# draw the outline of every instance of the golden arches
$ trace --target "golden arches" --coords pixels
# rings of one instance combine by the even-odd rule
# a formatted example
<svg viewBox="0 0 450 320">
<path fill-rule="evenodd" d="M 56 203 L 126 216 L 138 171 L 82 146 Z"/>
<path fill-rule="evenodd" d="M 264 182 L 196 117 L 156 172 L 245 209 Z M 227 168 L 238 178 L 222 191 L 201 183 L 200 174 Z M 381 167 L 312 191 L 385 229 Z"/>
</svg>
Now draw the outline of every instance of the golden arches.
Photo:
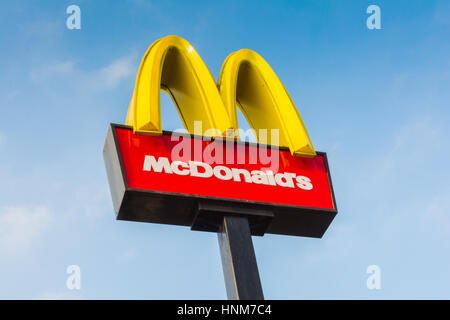
<svg viewBox="0 0 450 320">
<path fill-rule="evenodd" d="M 135 133 L 155 135 L 162 133 L 160 110 L 160 99 L 159 90 L 165 90 L 172 98 L 188 133 L 194 133 L 194 121 L 201 119 L 203 134 L 226 136 L 228 129 L 238 129 L 236 105 L 240 108 L 253 129 L 279 129 L 279 145 L 288 147 L 293 155 L 312 157 L 316 155 L 303 121 L 285 88 L 274 72 L 264 59 L 255 52 L 244 48 L 229 55 L 223 64 L 219 79 L 218 89 L 210 72 L 194 48 L 185 40 L 177 36 L 168 36 L 153 43 L 146 52 L 139 69 L 133 96 L 127 114 L 126 124 L 133 127 Z M 211 129 L 216 129 L 217 133 L 211 134 Z M 272 143 L 269 137 L 268 144 Z"/>
</svg>

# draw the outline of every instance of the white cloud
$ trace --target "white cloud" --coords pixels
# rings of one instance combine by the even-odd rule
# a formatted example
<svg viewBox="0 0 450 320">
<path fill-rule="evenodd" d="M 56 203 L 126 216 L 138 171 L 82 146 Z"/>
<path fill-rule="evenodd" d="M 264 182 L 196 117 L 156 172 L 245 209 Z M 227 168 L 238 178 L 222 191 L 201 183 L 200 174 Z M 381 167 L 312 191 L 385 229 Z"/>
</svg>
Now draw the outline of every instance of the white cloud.
<svg viewBox="0 0 450 320">
<path fill-rule="evenodd" d="M 436 227 L 437 231 L 439 231 L 446 235 L 450 234 L 450 195 L 440 195 L 433 198 L 426 209 L 425 219 L 424 220 L 432 223 L 432 225 Z"/>
<path fill-rule="evenodd" d="M 450 25 L 449 19 L 448 19 L 450 12 L 450 5 L 448 1 L 442 0 L 440 1 L 439 1 L 435 7 L 435 9 L 433 17 L 433 22 L 437 24 L 442 26 L 446 26 Z"/>
<path fill-rule="evenodd" d="M 438 120 L 427 117 L 420 117 L 422 118 L 414 119 L 399 128 L 393 135 L 377 148 L 373 150 L 373 154 L 366 163 L 361 163 L 360 167 L 360 171 L 357 178 L 353 180 L 353 192 L 356 194 L 364 194 L 370 196 L 371 200 L 377 194 L 379 198 L 383 195 L 388 195 L 394 193 L 401 195 L 413 186 L 404 184 L 408 181 L 421 170 L 425 173 L 432 162 L 444 157 L 443 153 L 446 133 L 444 128 L 440 125 Z M 402 201 L 406 199 L 401 197 L 398 199 Z M 416 187 L 423 187 L 419 183 Z"/>
<path fill-rule="evenodd" d="M 136 56 L 134 53 L 116 59 L 110 63 L 95 70 L 82 70 L 76 67 L 76 63 L 73 61 L 54 61 L 32 69 L 30 73 L 30 77 L 33 82 L 40 84 L 44 81 L 58 80 L 65 79 L 82 86 L 87 85 L 89 89 L 110 89 L 115 87 L 123 80 L 135 75 L 137 71 L 137 63 Z"/>
<path fill-rule="evenodd" d="M 65 29 L 61 27 L 61 23 L 59 19 L 51 19 L 48 17 L 38 20 L 32 19 L 30 21 L 24 20 L 23 23 L 18 24 L 19 28 L 25 39 L 28 39 L 48 41 L 50 39 L 55 40 L 61 37 Z"/>
<path fill-rule="evenodd" d="M 423 117 L 415 120 L 401 128 L 394 138 L 393 152 L 399 151 L 403 151 L 403 153 L 412 153 L 409 155 L 418 156 L 423 158 L 427 157 L 427 153 L 431 151 L 429 148 L 438 149 L 439 145 L 436 143 L 440 143 L 440 138 L 439 134 L 440 128 L 432 118 Z"/>
<path fill-rule="evenodd" d="M 75 63 L 72 61 L 54 61 L 56 62 L 49 63 L 31 71 L 31 77 L 32 81 L 37 82 L 41 82 L 49 79 L 55 77 L 63 75 L 68 75 L 74 72 L 74 67 Z"/>
<path fill-rule="evenodd" d="M 129 77 L 137 72 L 135 62 L 136 59 L 134 53 L 129 55 L 115 60 L 111 63 L 103 67 L 99 70 L 93 73 L 90 78 L 90 82 L 92 87 L 97 88 L 111 88 L 117 86 L 120 82 L 120 81 Z"/>
<path fill-rule="evenodd" d="M 359 234 L 354 225 L 333 222 L 321 241 L 320 247 L 312 246 L 308 249 L 306 257 L 306 262 L 312 264 L 322 263 L 325 261 L 332 261 L 348 257 L 361 243 L 361 241 L 355 241 L 357 238 L 361 239 Z"/>
<path fill-rule="evenodd" d="M 95 219 L 104 217 L 108 213 L 112 214 L 111 212 L 112 204 L 108 187 L 103 184 L 97 184 L 94 183 L 90 184 L 86 184 L 82 187 L 78 188 L 75 192 L 75 197 L 79 203 L 84 214 L 89 218 Z"/>
<path fill-rule="evenodd" d="M 343 206 L 339 206 L 341 199 L 337 199 L 340 212 L 321 241 L 320 249 L 313 245 L 307 253 L 307 262 L 314 263 L 332 261 L 356 254 L 364 255 L 378 247 L 385 245 L 385 252 L 395 250 L 392 244 L 402 242 L 408 232 L 426 235 L 432 234 L 447 239 L 450 232 L 450 194 L 446 182 L 449 175 L 444 171 L 439 174 L 433 171 L 441 165 L 444 170 L 450 156 L 446 144 L 448 133 L 443 122 L 438 119 L 423 116 L 411 120 L 400 127 L 382 144 L 374 148 L 370 157 L 361 158 L 357 166 L 351 161 L 334 164 L 342 172 L 350 172 L 351 179 L 338 181 L 342 189 L 348 191 L 343 194 Z M 346 167 L 351 162 L 352 168 Z"/>
<path fill-rule="evenodd" d="M 119 257 L 121 261 L 127 262 L 131 261 L 135 259 L 137 255 L 137 252 L 135 248 L 131 248 L 123 252 L 122 253 Z"/>
<path fill-rule="evenodd" d="M 16 97 L 20 95 L 20 90 L 16 89 L 14 89 L 10 91 L 6 94 L 6 101 L 10 101 L 15 99 Z"/>
<path fill-rule="evenodd" d="M 47 228 L 51 220 L 51 214 L 48 208 L 42 206 L 31 208 L 21 207 L 4 207 L 0 208 L 0 254 L 18 254 L 25 251 L 31 247 Z"/>
<path fill-rule="evenodd" d="M 357 182 L 366 180 L 364 184 L 355 184 L 354 196 L 365 202 L 372 203 L 372 217 L 380 217 L 380 221 L 384 221 L 382 233 L 386 236 L 398 237 L 398 230 L 405 229 L 420 231 L 426 234 L 448 237 L 450 229 L 450 204 L 447 180 L 449 176 L 445 170 L 445 163 L 449 162 L 450 155 L 447 150 L 448 131 L 440 119 L 423 116 L 410 121 L 403 126 L 394 134 L 385 148 L 385 152 L 373 157 L 369 164 L 363 167 L 364 177 L 358 177 Z M 440 168 L 445 171 L 439 172 Z"/>
</svg>

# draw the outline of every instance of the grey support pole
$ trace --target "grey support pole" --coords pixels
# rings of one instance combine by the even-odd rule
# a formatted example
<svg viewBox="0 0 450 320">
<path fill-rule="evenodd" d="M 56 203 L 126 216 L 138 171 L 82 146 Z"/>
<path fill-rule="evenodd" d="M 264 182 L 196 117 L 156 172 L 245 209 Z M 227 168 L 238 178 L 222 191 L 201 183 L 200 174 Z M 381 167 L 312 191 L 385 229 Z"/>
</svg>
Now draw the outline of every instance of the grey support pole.
<svg viewBox="0 0 450 320">
<path fill-rule="evenodd" d="M 226 288 L 228 299 L 233 300 L 263 300 L 264 298 L 260 279 L 248 221 L 247 217 L 239 216 L 224 216 L 222 225 L 218 233 L 218 237 Z"/>
</svg>

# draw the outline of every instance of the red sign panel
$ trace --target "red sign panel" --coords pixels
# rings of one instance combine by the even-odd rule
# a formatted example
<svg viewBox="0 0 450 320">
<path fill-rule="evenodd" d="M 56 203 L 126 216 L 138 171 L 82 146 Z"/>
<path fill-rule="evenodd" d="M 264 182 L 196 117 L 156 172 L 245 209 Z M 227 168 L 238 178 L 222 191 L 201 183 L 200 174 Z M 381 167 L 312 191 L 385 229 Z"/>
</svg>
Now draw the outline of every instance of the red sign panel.
<svg viewBox="0 0 450 320">
<path fill-rule="evenodd" d="M 184 136 L 173 138 L 169 135 L 155 136 L 134 135 L 131 129 L 116 128 L 117 138 L 129 188 L 206 196 L 210 197 L 225 198 L 329 209 L 334 209 L 330 182 L 325 162 L 324 155 L 318 155 L 314 158 L 304 158 L 292 156 L 288 150 L 268 149 L 261 152 L 257 145 L 247 144 L 239 145 L 235 143 L 229 144 L 222 141 L 205 141 Z M 222 156 L 216 156 L 220 153 L 208 152 L 208 145 L 211 150 L 223 149 Z M 268 155 L 263 158 L 271 163 L 262 163 L 259 154 Z M 252 162 L 251 155 L 256 155 Z M 228 156 L 232 152 L 232 157 Z"/>
<path fill-rule="evenodd" d="M 194 228 L 208 230 L 202 217 L 198 219 L 199 205 L 232 206 L 232 211 L 241 209 L 262 212 L 267 210 L 271 214 L 262 218 L 265 222 L 262 228 L 258 219 L 252 222 L 262 235 L 264 232 L 318 237 L 322 236 L 337 212 L 325 153 L 318 152 L 314 159 L 292 156 L 287 148 L 273 148 L 263 145 L 218 139 L 214 140 L 189 135 L 166 132 L 160 136 L 135 135 L 130 127 L 118 125 L 112 125 L 105 144 L 104 155 L 114 205 L 118 219 L 190 226 Z M 204 223 L 201 227 L 193 225 Z"/>
</svg>

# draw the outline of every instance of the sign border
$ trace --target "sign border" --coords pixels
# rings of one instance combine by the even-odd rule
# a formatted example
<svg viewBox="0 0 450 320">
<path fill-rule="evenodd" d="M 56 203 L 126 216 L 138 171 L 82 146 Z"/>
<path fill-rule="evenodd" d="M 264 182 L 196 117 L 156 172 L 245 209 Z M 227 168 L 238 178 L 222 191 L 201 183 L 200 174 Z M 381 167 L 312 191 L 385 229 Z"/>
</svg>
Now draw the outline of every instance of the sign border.
<svg viewBox="0 0 450 320">
<path fill-rule="evenodd" d="M 338 212 L 328 162 L 327 154 L 316 150 L 317 154 L 323 156 L 329 184 L 334 209 L 318 208 L 238 199 L 224 198 L 202 195 L 130 188 L 127 182 L 123 161 L 116 133 L 117 128 L 133 130 L 132 126 L 110 123 L 103 153 L 111 194 L 116 215 L 116 219 L 122 220 L 168 224 L 186 226 L 192 226 L 199 203 L 206 203 L 237 208 L 271 211 L 275 214 L 265 233 L 321 238 Z M 169 200 L 173 208 L 191 206 L 190 213 L 179 214 L 173 212 L 151 216 L 164 205 L 165 200 Z M 264 144 L 250 142 L 236 141 L 235 144 L 259 147 L 269 147 Z M 196 139 L 203 139 L 202 136 L 186 133 L 177 133 L 177 135 Z M 163 131 L 162 135 L 172 135 L 172 131 Z M 281 150 L 290 152 L 288 147 L 277 147 Z M 153 206 L 148 202 L 151 197 L 156 202 Z"/>
</svg>

